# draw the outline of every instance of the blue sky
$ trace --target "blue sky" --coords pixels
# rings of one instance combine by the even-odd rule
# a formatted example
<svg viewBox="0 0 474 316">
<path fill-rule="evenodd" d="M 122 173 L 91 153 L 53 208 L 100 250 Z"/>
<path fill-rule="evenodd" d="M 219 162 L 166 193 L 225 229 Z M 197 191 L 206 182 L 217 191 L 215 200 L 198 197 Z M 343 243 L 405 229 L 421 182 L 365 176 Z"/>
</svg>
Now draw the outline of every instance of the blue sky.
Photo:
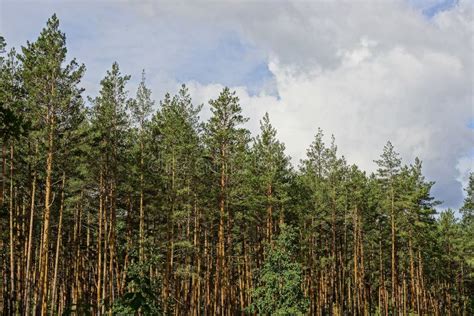
<svg viewBox="0 0 474 316">
<path fill-rule="evenodd" d="M 48 18 L 55 12 L 60 19 L 62 30 L 66 33 L 69 52 L 69 56 L 74 56 L 81 62 L 85 63 L 88 69 L 86 79 L 89 92 L 97 92 L 91 87 L 97 84 L 113 61 L 118 61 L 123 71 L 132 75 L 132 82 L 136 84 L 142 69 L 146 70 L 150 81 L 158 85 L 163 81 L 173 81 L 180 82 L 197 81 L 204 84 L 219 83 L 230 86 L 246 86 L 253 93 L 260 91 L 272 77 L 267 64 L 265 54 L 254 45 L 248 42 L 231 29 L 216 34 L 210 24 L 193 25 L 192 29 L 169 17 L 161 21 L 151 21 L 129 7 L 112 1 L 87 2 L 75 1 L 40 1 L 36 2 L 20 1 L 3 1 L 1 7 L 1 31 L 10 46 L 19 47 L 29 40 L 34 40 Z M 21 13 L 21 19 L 15 13 Z"/>
<path fill-rule="evenodd" d="M 260 116 L 268 112 L 296 165 L 304 153 L 318 127 L 335 136 L 342 154 L 368 171 L 374 170 L 373 160 L 377 158 L 385 142 L 390 139 L 408 164 L 418 155 L 423 161 L 427 178 L 436 181 L 434 196 L 444 201 L 443 207 L 459 207 L 463 198 L 462 189 L 467 173 L 473 166 L 473 41 L 473 2 L 468 0 L 350 1 L 264 1 L 137 1 L 133 0 L 109 1 L 18 1 L 1 0 L 0 5 L 0 32 L 11 46 L 18 47 L 35 39 L 48 18 L 56 12 L 67 37 L 69 55 L 86 64 L 87 70 L 83 83 L 87 95 L 94 96 L 98 90 L 98 84 L 113 61 L 118 61 L 123 73 L 133 75 L 129 88 L 133 95 L 142 70 L 146 70 L 148 83 L 158 101 L 167 91 L 174 92 L 182 82 L 188 85 L 196 102 L 205 103 L 216 95 L 224 85 L 237 89 L 246 115 L 250 117 L 249 128 L 256 132 Z"/>
<path fill-rule="evenodd" d="M 47 19 L 55 12 L 60 18 L 63 31 L 67 34 L 69 54 L 77 58 L 88 66 L 86 79 L 90 89 L 99 82 L 105 71 L 114 61 L 118 61 L 124 71 L 132 75 L 132 82 L 137 83 L 142 68 L 149 73 L 148 77 L 152 82 L 156 79 L 158 85 L 163 79 L 159 76 L 166 76 L 177 82 L 196 81 L 203 84 L 218 83 L 230 86 L 245 86 L 251 94 L 256 94 L 263 89 L 269 89 L 269 93 L 277 93 L 271 88 L 273 77 L 268 68 L 268 54 L 233 30 L 224 28 L 218 35 L 213 28 L 221 26 L 208 23 L 194 24 L 191 29 L 178 18 L 167 17 L 162 21 L 151 21 L 122 1 L 19 1 L 3 0 L 1 4 L 1 32 L 10 45 L 18 48 L 28 40 L 34 40 Z M 449 9 L 456 5 L 457 0 L 410 0 L 406 3 L 429 19 L 438 13 Z"/>
<path fill-rule="evenodd" d="M 410 3 L 412 5 L 417 9 L 421 11 L 426 17 L 431 18 L 440 12 L 444 11 L 449 10 L 454 6 L 456 5 L 458 1 L 456 0 L 442 0 L 436 1 L 416 0 L 411 0 Z"/>
</svg>

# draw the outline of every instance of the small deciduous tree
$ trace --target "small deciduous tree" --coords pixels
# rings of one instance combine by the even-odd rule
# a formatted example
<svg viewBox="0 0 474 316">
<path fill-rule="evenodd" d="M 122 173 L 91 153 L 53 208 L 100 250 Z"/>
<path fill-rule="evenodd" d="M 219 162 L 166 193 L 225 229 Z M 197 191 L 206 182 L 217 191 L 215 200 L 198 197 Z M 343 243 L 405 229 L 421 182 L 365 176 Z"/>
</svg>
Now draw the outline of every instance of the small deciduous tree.
<svg viewBox="0 0 474 316">
<path fill-rule="evenodd" d="M 281 231 L 277 238 L 273 247 L 269 246 L 264 263 L 258 274 L 256 287 L 253 294 L 254 300 L 251 306 L 251 310 L 263 315 L 303 315 L 307 312 L 308 301 L 305 297 L 302 290 L 303 275 L 301 266 L 295 258 L 298 237 L 295 229 L 291 226 L 283 224 L 280 227 Z"/>
</svg>

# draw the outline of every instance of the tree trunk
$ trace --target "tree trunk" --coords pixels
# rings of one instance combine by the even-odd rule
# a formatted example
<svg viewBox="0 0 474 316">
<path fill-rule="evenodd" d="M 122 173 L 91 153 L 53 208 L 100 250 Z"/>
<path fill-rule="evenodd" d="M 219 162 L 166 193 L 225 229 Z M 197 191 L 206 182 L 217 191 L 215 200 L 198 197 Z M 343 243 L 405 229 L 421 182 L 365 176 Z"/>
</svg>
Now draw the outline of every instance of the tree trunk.
<svg viewBox="0 0 474 316">
<path fill-rule="evenodd" d="M 267 237 L 267 241 L 271 243 L 272 239 L 273 225 L 273 204 L 272 197 L 273 199 L 272 185 L 268 183 L 267 190 Z"/>
<path fill-rule="evenodd" d="M 64 204 L 64 197 L 65 179 L 65 175 L 64 171 L 62 176 L 61 193 L 61 197 L 59 215 L 59 220 L 57 233 L 56 252 L 54 269 L 54 273 L 52 286 L 52 290 L 51 311 L 51 315 L 54 315 L 55 309 L 56 299 L 57 287 L 56 289 L 57 282 L 57 278 L 59 261 L 59 257 L 61 245 L 62 231 L 63 214 Z"/>
<path fill-rule="evenodd" d="M 142 138 L 140 136 L 140 203 L 139 218 L 140 216 L 139 223 L 139 257 L 140 263 L 144 263 L 144 242 L 145 238 L 144 233 L 145 235 L 144 228 L 145 224 L 144 207 L 144 195 L 143 191 L 144 173 L 143 169 L 144 163 L 144 159 L 143 157 L 144 151 Z"/>
<path fill-rule="evenodd" d="M 16 295 L 15 290 L 15 255 L 14 251 L 15 246 L 14 233 L 15 217 L 13 203 L 14 198 L 13 193 L 14 181 L 13 177 L 14 169 L 14 147 L 12 143 L 10 146 L 10 176 L 9 209 L 9 227 L 10 261 L 10 306 L 12 307 L 12 311 L 15 311 L 15 306 L 16 304 L 15 299 Z"/>
<path fill-rule="evenodd" d="M 31 252 L 33 241 L 34 214 L 35 205 L 36 177 L 37 177 L 36 168 L 33 172 L 33 176 L 31 192 L 30 216 L 29 225 L 28 241 L 27 252 L 26 272 L 25 279 L 25 298 L 24 296 L 25 304 L 25 314 L 29 316 L 30 298 L 30 280 Z M 38 147 L 36 144 L 36 154 Z"/>
<path fill-rule="evenodd" d="M 101 169 L 100 173 L 99 186 L 99 202 L 98 223 L 97 246 L 97 314 L 101 316 L 101 298 L 102 278 L 101 274 L 102 268 L 102 237 L 103 233 L 102 229 L 103 213 L 103 198 L 104 190 L 103 177 L 103 173 Z"/>
<path fill-rule="evenodd" d="M 397 303 L 398 299 L 397 288 L 398 290 L 397 267 L 397 259 L 396 236 L 395 212 L 394 199 L 394 193 L 392 187 L 391 198 L 391 273 L 392 291 L 391 302 L 393 313 L 398 313 L 398 305 Z"/>
<path fill-rule="evenodd" d="M 48 149 L 46 167 L 45 196 L 44 222 L 43 227 L 43 233 L 42 248 L 40 256 L 41 265 L 40 272 L 40 282 L 41 291 L 40 289 L 41 305 L 41 316 L 45 315 L 47 310 L 48 284 L 48 271 L 49 245 L 50 215 L 51 205 L 52 179 L 54 143 L 54 115 L 50 107 L 48 110 L 49 131 L 48 136 Z"/>
<path fill-rule="evenodd" d="M 0 195 L 0 205 L 3 205 L 4 201 L 5 190 L 6 172 L 6 142 L 7 141 L 3 140 L 2 147 L 2 177 Z"/>
<path fill-rule="evenodd" d="M 226 156 L 225 145 L 221 145 L 221 162 L 220 185 L 219 208 L 219 219 L 218 236 L 217 257 L 215 291 L 214 314 L 223 314 L 224 303 L 226 294 L 226 280 L 224 280 L 224 270 L 226 265 L 225 258 L 225 217 L 226 189 Z"/>
</svg>

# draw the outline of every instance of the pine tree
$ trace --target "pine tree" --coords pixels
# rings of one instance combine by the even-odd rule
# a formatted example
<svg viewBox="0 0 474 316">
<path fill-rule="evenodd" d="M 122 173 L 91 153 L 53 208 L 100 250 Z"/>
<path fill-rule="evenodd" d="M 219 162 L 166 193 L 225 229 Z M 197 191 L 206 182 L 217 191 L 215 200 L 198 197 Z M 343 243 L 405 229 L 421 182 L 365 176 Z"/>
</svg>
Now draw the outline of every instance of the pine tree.
<svg viewBox="0 0 474 316">
<path fill-rule="evenodd" d="M 269 243 L 273 239 L 272 235 L 277 231 L 276 221 L 284 221 L 284 205 L 287 199 L 287 191 L 290 179 L 290 158 L 284 153 L 285 147 L 276 137 L 276 131 L 271 124 L 268 113 L 266 113 L 260 123 L 260 128 L 261 134 L 257 136 L 252 151 L 255 166 L 253 172 L 256 176 L 256 191 L 258 195 L 259 203 L 262 210 L 265 210 L 265 214 L 261 217 L 265 218 L 265 223 L 261 223 L 265 230 L 265 238 Z"/>
<path fill-rule="evenodd" d="M 337 157 L 337 148 L 333 139 L 329 147 L 323 142 L 323 131 L 319 129 L 314 140 L 307 151 L 307 158 L 301 161 L 299 180 L 307 196 L 300 197 L 303 211 L 300 217 L 302 227 L 304 227 L 305 265 L 309 267 L 308 272 L 305 276 L 311 302 L 310 313 L 337 313 L 342 307 L 343 302 L 342 298 L 344 271 L 335 269 L 344 259 L 341 254 L 341 248 L 345 248 L 346 236 L 345 225 L 340 226 L 341 219 L 344 223 L 344 203 L 343 199 L 344 184 L 342 176 L 346 167 L 344 158 Z"/>
<path fill-rule="evenodd" d="M 145 128 L 152 110 L 154 102 L 151 98 L 151 90 L 146 87 L 145 80 L 145 72 L 143 69 L 142 78 L 137 91 L 136 99 L 132 102 L 129 103 L 132 111 L 132 118 L 138 129 L 139 149 L 139 171 L 140 201 L 139 210 L 140 214 L 139 227 L 139 259 L 142 263 L 145 259 L 144 247 L 145 237 L 145 216 L 144 193 L 144 180 L 145 138 Z"/>
<path fill-rule="evenodd" d="M 216 206 L 218 210 L 218 229 L 216 257 L 216 268 L 214 284 L 214 301 L 213 313 L 229 314 L 232 303 L 231 290 L 231 258 L 229 251 L 233 250 L 231 234 L 233 221 L 230 197 L 236 187 L 236 175 L 239 171 L 241 161 L 240 156 L 248 142 L 248 131 L 240 126 L 248 120 L 242 116 L 238 97 L 227 88 L 224 88 L 217 99 L 209 101 L 211 108 L 212 115 L 205 127 L 205 139 L 207 152 L 212 161 L 213 173 L 216 177 L 213 191 L 216 197 Z"/>
<path fill-rule="evenodd" d="M 368 277 L 367 274 L 367 262 L 368 256 L 366 255 L 368 246 L 370 245 L 366 239 L 366 235 L 368 235 L 371 229 L 369 224 L 372 214 L 368 200 L 370 195 L 370 183 L 365 173 L 359 170 L 354 164 L 348 171 L 348 178 L 346 183 L 347 201 L 348 212 L 352 218 L 352 263 L 353 267 L 351 284 L 353 284 L 352 296 L 352 306 L 348 306 L 357 314 L 368 314 L 370 310 L 369 305 L 370 299 L 367 284 Z"/>
<path fill-rule="evenodd" d="M 57 148 L 56 137 L 58 132 L 63 126 L 67 126 L 74 117 L 80 106 L 82 89 L 78 87 L 86 67 L 77 63 L 74 59 L 65 65 L 67 51 L 65 34 L 60 31 L 58 18 L 54 14 L 48 21 L 37 40 L 32 43 L 28 43 L 22 50 L 21 60 L 23 64 L 22 75 L 27 96 L 28 107 L 32 114 L 33 128 L 42 130 L 42 136 L 46 150 L 46 160 L 43 222 L 41 248 L 39 254 L 40 267 L 39 288 L 39 309 L 45 315 L 48 305 L 49 273 L 50 220 L 53 192 L 53 173 Z"/>
<path fill-rule="evenodd" d="M 160 196 L 163 217 L 166 246 L 166 265 L 163 280 L 163 291 L 164 313 L 168 312 L 175 303 L 171 298 L 189 290 L 187 285 L 193 275 L 189 258 L 194 247 L 190 231 L 193 217 L 199 216 L 197 206 L 197 185 L 198 170 L 202 155 L 199 140 L 199 131 L 200 127 L 198 113 L 201 107 L 193 105 L 187 88 L 183 85 L 177 95 L 173 97 L 167 95 L 152 119 L 151 127 L 152 139 L 156 146 L 153 152 L 158 156 L 154 158 L 159 164 L 158 170 L 161 175 L 160 181 L 162 185 Z M 180 303 L 189 308 L 190 302 L 186 300 Z M 180 305 L 175 305 L 176 310 L 179 311 Z"/>
<path fill-rule="evenodd" d="M 398 278 L 397 269 L 398 265 L 397 261 L 398 257 L 397 242 L 397 223 L 398 209 L 397 204 L 398 198 L 397 181 L 401 166 L 401 160 L 398 153 L 395 152 L 393 145 L 389 142 L 387 142 L 380 157 L 380 159 L 375 161 L 379 167 L 377 173 L 384 191 L 385 191 L 385 197 L 383 206 L 390 217 L 391 243 L 391 295 L 390 306 L 394 312 L 397 312 L 399 307 Z"/>
<path fill-rule="evenodd" d="M 97 302 L 97 313 L 102 314 L 107 306 L 113 304 L 113 298 L 112 293 L 116 290 L 120 290 L 124 287 L 120 281 L 121 275 L 115 265 L 120 266 L 118 255 L 116 239 L 117 235 L 117 210 L 121 195 L 120 179 L 126 176 L 126 166 L 124 160 L 127 156 L 126 137 L 129 126 L 129 118 L 126 111 L 128 99 L 126 84 L 130 76 L 121 74 L 118 64 L 114 63 L 101 82 L 101 89 L 98 96 L 91 100 L 93 104 L 91 115 L 91 122 L 94 135 L 93 144 L 95 151 L 91 153 L 95 156 L 94 162 L 90 167 L 94 174 L 98 196 L 98 201 L 97 258 Z"/>
</svg>

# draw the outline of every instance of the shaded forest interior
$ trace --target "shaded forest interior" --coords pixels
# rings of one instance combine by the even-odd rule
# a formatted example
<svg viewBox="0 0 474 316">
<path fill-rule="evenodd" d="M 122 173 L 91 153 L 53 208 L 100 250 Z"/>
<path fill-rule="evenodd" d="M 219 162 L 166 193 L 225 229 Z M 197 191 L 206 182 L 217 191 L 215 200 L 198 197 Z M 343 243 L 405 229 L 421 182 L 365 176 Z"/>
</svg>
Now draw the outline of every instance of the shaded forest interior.
<svg viewBox="0 0 474 316">
<path fill-rule="evenodd" d="M 334 138 L 327 144 L 322 130 L 318 131 L 298 167 L 293 167 L 267 114 L 262 118 L 260 135 L 253 137 L 247 129 L 238 97 L 227 87 L 209 103 L 212 117 L 204 123 L 199 117 L 202 106 L 194 105 L 184 84 L 175 96 L 167 94 L 157 105 L 146 85 L 145 72 L 133 98 L 127 91 L 128 75 L 121 74 L 118 63 L 114 63 L 101 82 L 99 95 L 86 101 L 81 83 L 86 67 L 66 57 L 66 36 L 60 31 L 58 18 L 53 14 L 36 40 L 25 44 L 20 51 L 8 50 L 3 37 L 0 43 L 1 166 L 0 199 L 0 308 L 4 315 L 134 314 L 139 315 L 226 315 L 247 314 L 278 315 L 422 315 L 474 315 L 474 177 L 471 173 L 465 202 L 459 212 L 448 210 L 437 213 L 438 201 L 429 193 L 434 183 L 424 178 L 420 159 L 405 166 L 391 143 L 387 142 L 376 162 L 377 172 L 369 174 L 350 164 L 338 153 Z"/>
</svg>

